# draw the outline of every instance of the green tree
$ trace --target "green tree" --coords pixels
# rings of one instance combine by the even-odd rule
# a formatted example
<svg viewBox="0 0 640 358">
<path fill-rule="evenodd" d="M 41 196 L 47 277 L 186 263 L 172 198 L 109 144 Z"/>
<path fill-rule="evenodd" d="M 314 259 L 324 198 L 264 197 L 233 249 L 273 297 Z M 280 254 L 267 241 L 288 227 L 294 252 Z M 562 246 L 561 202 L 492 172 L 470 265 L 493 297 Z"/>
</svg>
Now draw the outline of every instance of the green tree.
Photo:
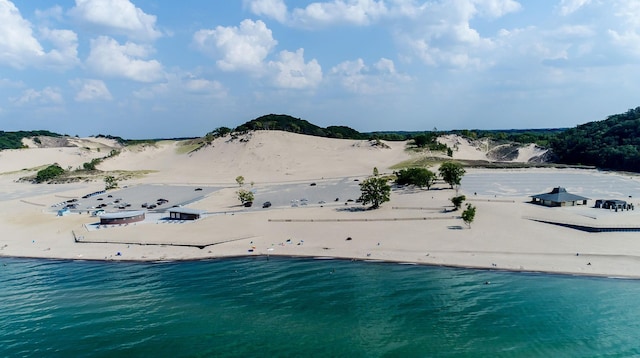
<svg viewBox="0 0 640 358">
<path fill-rule="evenodd" d="M 440 175 L 444 181 L 450 185 L 452 189 L 456 186 L 459 186 L 462 178 L 466 171 L 464 169 L 461 164 L 452 161 L 448 161 L 440 164 L 439 171 Z"/>
<path fill-rule="evenodd" d="M 244 183 L 244 179 L 245 180 L 243 176 L 237 176 L 235 179 L 236 183 L 241 187 L 242 187 Z"/>
<path fill-rule="evenodd" d="M 116 178 L 113 176 L 105 176 L 104 180 L 105 184 L 105 190 L 109 190 L 114 189 L 118 187 L 118 183 Z"/>
<path fill-rule="evenodd" d="M 241 189 L 237 192 L 237 196 L 241 203 L 246 206 L 251 206 L 250 202 L 252 204 L 254 200 L 254 196 L 253 192 L 247 190 Z"/>
<path fill-rule="evenodd" d="M 357 200 L 362 201 L 363 205 L 372 204 L 371 209 L 377 209 L 381 204 L 390 200 L 390 193 L 391 189 L 387 182 L 386 178 L 378 177 L 372 177 L 367 179 L 360 183 L 361 197 Z"/>
<path fill-rule="evenodd" d="M 476 212 L 476 207 L 470 204 L 466 204 L 466 208 L 461 215 L 462 219 L 469 228 L 471 227 L 471 223 L 474 221 Z"/>
<path fill-rule="evenodd" d="M 406 169 L 402 169 L 399 171 L 393 173 L 396 175 L 396 184 L 401 185 L 415 185 L 421 187 L 427 187 L 428 190 L 435 183 L 436 177 L 435 173 L 425 168 L 408 168 Z"/>
<path fill-rule="evenodd" d="M 461 196 L 456 196 L 452 198 L 451 199 L 452 204 L 453 204 L 455 209 L 453 210 L 458 210 L 461 206 L 464 200 L 466 200 L 466 197 L 463 195 L 459 195 Z"/>
<path fill-rule="evenodd" d="M 51 180 L 58 176 L 63 174 L 65 169 L 61 168 L 58 164 L 54 164 L 49 166 L 48 167 L 37 172 L 35 182 L 40 183 Z"/>
</svg>

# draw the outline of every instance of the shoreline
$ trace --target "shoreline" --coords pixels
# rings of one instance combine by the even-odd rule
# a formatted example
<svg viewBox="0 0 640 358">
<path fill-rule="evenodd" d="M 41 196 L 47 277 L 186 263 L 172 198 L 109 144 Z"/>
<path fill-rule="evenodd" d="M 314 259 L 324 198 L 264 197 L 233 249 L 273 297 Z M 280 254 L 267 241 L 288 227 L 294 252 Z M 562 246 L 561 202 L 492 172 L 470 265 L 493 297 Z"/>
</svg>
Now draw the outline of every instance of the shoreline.
<svg viewBox="0 0 640 358">
<path fill-rule="evenodd" d="M 192 262 L 219 261 L 243 259 L 266 259 L 268 261 L 271 256 L 280 259 L 297 259 L 313 261 L 335 261 L 388 264 L 398 265 L 432 267 L 436 268 L 457 269 L 479 271 L 537 275 L 542 276 L 550 275 L 555 276 L 586 278 L 611 279 L 635 281 L 640 280 L 640 274 L 628 276 L 614 276 L 605 274 L 589 273 L 578 273 L 567 271 L 551 271 L 498 268 L 490 268 L 482 266 L 471 266 L 452 264 L 438 264 L 421 262 L 401 261 L 392 260 L 353 258 L 334 256 L 317 256 L 295 255 L 265 254 L 260 254 L 256 255 L 239 255 L 203 258 L 175 259 L 169 259 L 159 260 L 151 259 L 147 260 L 133 259 L 121 259 L 115 260 L 111 259 L 87 258 L 61 258 L 29 256 L 6 256 L 0 255 L 0 259 L 17 259 L 54 261 L 69 262 L 97 262 L 119 264 L 130 264 L 134 263 L 139 264 L 151 264 L 174 263 L 176 264 Z"/>
</svg>

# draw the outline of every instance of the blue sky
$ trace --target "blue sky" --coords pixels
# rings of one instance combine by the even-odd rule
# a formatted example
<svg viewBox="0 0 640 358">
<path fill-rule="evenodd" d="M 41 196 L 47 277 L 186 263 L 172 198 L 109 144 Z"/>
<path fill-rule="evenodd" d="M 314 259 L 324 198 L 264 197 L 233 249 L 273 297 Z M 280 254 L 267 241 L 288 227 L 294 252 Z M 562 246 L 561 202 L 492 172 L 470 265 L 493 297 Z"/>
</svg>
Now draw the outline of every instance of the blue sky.
<svg viewBox="0 0 640 358">
<path fill-rule="evenodd" d="M 305 119 L 322 126 L 347 125 L 360 131 L 536 128 L 571 127 L 640 106 L 640 0 L 331 0 L 323 1 L 257 0 L 193 1 L 143 0 L 78 0 L 72 1 L 30 0 L 0 0 L 0 130 L 46 129 L 72 135 L 111 134 L 131 138 L 198 136 L 220 126 L 233 127 L 263 114 L 282 113 Z"/>
</svg>

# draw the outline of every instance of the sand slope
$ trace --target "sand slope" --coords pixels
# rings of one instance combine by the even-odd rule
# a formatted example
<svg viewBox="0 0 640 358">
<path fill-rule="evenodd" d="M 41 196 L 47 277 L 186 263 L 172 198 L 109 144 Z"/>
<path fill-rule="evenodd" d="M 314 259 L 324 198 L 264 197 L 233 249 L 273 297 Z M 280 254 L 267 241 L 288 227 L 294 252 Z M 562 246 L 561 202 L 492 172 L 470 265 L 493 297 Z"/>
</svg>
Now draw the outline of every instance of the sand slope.
<svg viewBox="0 0 640 358">
<path fill-rule="evenodd" d="M 190 183 L 232 183 L 238 175 L 244 176 L 247 182 L 260 182 L 290 181 L 370 174 L 375 166 L 382 172 L 387 171 L 389 167 L 409 158 L 410 154 L 404 150 L 406 142 L 386 142 L 387 148 L 372 146 L 369 141 L 330 139 L 277 131 L 256 131 L 232 141 L 229 136 L 216 139 L 212 145 L 191 153 L 181 154 L 180 143 L 173 141 L 161 142 L 155 145 L 144 145 L 125 148 L 120 155 L 104 162 L 99 168 L 103 170 L 154 170 L 159 172 L 148 176 L 145 180 Z"/>
</svg>

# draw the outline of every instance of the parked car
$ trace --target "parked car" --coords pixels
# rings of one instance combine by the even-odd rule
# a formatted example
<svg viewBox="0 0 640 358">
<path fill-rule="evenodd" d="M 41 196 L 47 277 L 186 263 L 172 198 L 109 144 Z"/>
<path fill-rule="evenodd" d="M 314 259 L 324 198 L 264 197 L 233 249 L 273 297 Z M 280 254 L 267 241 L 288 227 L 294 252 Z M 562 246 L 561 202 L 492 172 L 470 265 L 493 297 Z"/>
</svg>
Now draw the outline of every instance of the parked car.
<svg viewBox="0 0 640 358">
<path fill-rule="evenodd" d="M 267 201 L 268 202 L 264 202 L 262 207 L 264 208 L 268 208 L 272 206 L 271 202 Z"/>
<path fill-rule="evenodd" d="M 201 191 L 204 189 L 197 187 L 199 188 L 195 188 L 195 191 Z"/>
</svg>

